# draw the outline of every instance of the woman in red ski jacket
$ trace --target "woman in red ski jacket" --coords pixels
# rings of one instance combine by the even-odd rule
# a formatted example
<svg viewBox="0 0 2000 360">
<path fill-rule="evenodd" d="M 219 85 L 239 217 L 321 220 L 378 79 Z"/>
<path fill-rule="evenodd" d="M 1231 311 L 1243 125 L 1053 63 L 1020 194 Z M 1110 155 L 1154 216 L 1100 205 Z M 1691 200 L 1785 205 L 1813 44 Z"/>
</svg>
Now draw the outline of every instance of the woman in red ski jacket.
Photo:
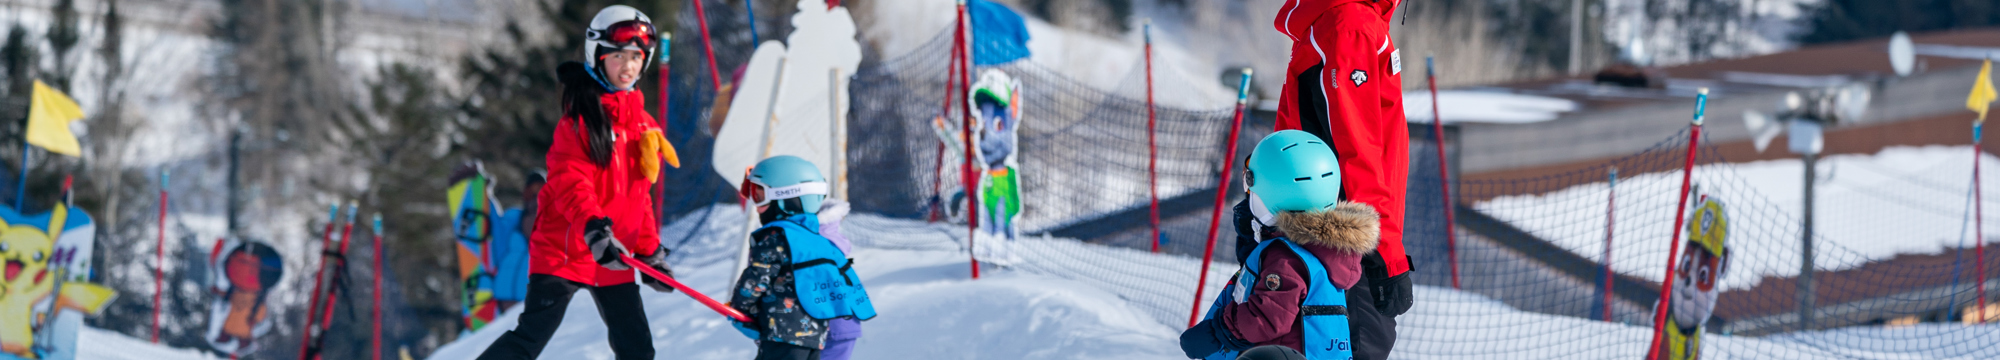
<svg viewBox="0 0 2000 360">
<path fill-rule="evenodd" d="M 589 290 L 609 331 L 608 340 L 618 359 L 654 359 L 651 332 L 632 270 L 621 259 L 631 257 L 670 275 L 665 259 L 670 251 L 660 246 L 650 190 L 659 175 L 662 162 L 678 167 L 674 152 L 644 108 L 644 95 L 632 87 L 653 57 L 655 30 L 645 15 L 630 7 L 615 4 L 598 12 L 585 35 L 585 63 L 567 62 L 556 69 L 563 86 L 561 101 L 564 114 L 558 121 L 546 159 L 549 177 L 537 200 L 539 209 L 530 238 L 530 274 L 525 306 L 517 326 L 497 339 L 479 359 L 531 359 L 537 357 L 561 323 L 570 300 L 577 290 Z M 648 277 L 645 285 L 669 293 L 671 288 Z"/>
</svg>

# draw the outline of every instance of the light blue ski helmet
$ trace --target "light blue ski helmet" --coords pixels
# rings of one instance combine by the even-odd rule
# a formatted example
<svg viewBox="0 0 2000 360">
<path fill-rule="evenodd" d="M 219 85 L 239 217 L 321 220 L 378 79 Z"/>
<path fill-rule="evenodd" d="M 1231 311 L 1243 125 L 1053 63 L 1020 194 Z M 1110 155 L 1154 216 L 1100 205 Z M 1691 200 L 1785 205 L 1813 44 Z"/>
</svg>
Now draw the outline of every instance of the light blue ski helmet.
<svg viewBox="0 0 2000 360">
<path fill-rule="evenodd" d="M 1262 139 L 1253 150 L 1247 162 L 1249 190 L 1255 193 L 1272 215 L 1287 211 L 1298 212 L 1313 212 L 1331 210 L 1339 203 L 1342 187 L 1339 163 L 1336 154 L 1317 136 L 1298 130 L 1285 130 L 1276 132 Z"/>
<path fill-rule="evenodd" d="M 748 181 L 763 188 L 751 196 L 758 206 L 776 202 L 779 209 L 790 214 L 817 213 L 823 200 L 829 192 L 827 181 L 815 165 L 797 156 L 784 155 L 765 159 L 754 165 Z M 796 197 L 797 201 L 787 201 Z"/>
</svg>

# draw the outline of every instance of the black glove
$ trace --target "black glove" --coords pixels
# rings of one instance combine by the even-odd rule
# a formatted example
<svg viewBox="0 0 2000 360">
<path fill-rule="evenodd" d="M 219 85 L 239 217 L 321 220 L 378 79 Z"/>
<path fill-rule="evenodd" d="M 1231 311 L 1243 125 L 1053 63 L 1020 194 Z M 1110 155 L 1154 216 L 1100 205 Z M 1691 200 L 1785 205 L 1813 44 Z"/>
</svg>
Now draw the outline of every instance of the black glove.
<svg viewBox="0 0 2000 360">
<path fill-rule="evenodd" d="M 1223 351 L 1244 351 L 1255 345 L 1237 338 L 1225 327 L 1223 323 L 1211 318 L 1202 320 L 1193 327 L 1183 332 L 1180 339 L 1182 349 L 1187 356 L 1192 359 L 1199 359 Z"/>
<path fill-rule="evenodd" d="M 594 261 L 601 266 L 611 270 L 626 270 L 631 268 L 621 261 L 622 257 L 629 256 L 629 251 L 614 237 L 612 229 L 612 223 L 608 218 L 596 217 L 585 222 L 583 238 L 590 250 Z"/>
<path fill-rule="evenodd" d="M 1362 259 L 1364 274 L 1369 277 L 1370 289 L 1373 295 L 1375 308 L 1384 315 L 1392 317 L 1398 316 L 1406 312 L 1413 304 L 1413 285 L 1410 275 L 1414 270 L 1393 276 L 1388 276 L 1387 264 L 1383 260 L 1379 253 L 1372 252 Z"/>
<path fill-rule="evenodd" d="M 672 251 L 661 246 L 654 254 L 644 256 L 639 259 L 647 265 L 664 274 L 668 277 L 673 277 L 673 273 L 666 262 L 667 257 Z M 676 290 L 664 282 L 657 280 L 650 276 L 641 276 L 642 283 L 657 291 L 670 293 Z"/>
<path fill-rule="evenodd" d="M 1191 359 L 1200 359 L 1222 351 L 1222 346 L 1216 339 L 1212 332 L 1211 319 L 1205 319 L 1183 332 L 1180 337 L 1180 346 L 1186 356 Z"/>
</svg>

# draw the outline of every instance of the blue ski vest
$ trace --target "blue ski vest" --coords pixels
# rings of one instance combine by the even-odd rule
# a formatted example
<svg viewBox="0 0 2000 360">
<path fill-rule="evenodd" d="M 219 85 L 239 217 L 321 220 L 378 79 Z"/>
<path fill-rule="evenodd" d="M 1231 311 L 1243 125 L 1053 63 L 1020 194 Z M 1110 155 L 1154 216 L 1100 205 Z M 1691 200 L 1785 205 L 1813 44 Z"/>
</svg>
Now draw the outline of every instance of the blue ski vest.
<svg viewBox="0 0 2000 360">
<path fill-rule="evenodd" d="M 801 307 L 813 318 L 823 320 L 841 317 L 853 317 L 863 321 L 877 316 L 861 280 L 852 268 L 852 259 L 848 257 L 828 239 L 819 234 L 819 224 L 816 214 L 801 214 L 785 220 L 768 224 L 766 228 L 775 227 L 783 231 L 789 246 L 794 287 Z"/>
<path fill-rule="evenodd" d="M 1238 296 L 1246 298 L 1256 291 L 1256 287 L 1244 284 L 1257 284 L 1256 274 L 1260 271 L 1262 254 L 1272 244 L 1281 243 L 1288 246 L 1305 264 L 1309 274 L 1308 293 L 1299 313 L 1304 333 L 1302 337 L 1303 353 L 1307 359 L 1320 360 L 1347 360 L 1353 358 L 1349 322 L 1346 307 L 1346 292 L 1330 282 L 1323 264 L 1307 250 L 1285 238 L 1279 238 L 1259 243 L 1235 277 L 1231 280 L 1208 310 L 1206 319 L 1218 319 L 1223 305 L 1235 302 Z M 1204 358 L 1208 360 L 1232 360 L 1237 358 L 1240 351 L 1225 350 Z"/>
</svg>

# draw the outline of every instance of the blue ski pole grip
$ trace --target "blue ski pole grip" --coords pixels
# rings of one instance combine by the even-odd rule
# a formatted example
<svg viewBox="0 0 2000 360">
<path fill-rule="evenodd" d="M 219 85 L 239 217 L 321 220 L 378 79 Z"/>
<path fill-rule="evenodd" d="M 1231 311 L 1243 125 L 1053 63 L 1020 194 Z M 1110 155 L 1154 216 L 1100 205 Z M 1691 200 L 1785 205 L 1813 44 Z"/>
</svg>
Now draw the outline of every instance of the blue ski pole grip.
<svg viewBox="0 0 2000 360">
<path fill-rule="evenodd" d="M 1979 121 L 1974 123 L 1973 128 L 1973 143 L 1976 144 L 1980 143 L 1982 139 L 1982 133 L 1983 121 Z"/>
<path fill-rule="evenodd" d="M 168 188 L 169 184 L 170 177 L 168 171 L 163 168 L 160 171 L 160 188 L 164 189 Z"/>
<path fill-rule="evenodd" d="M 349 210 L 347 218 L 347 223 L 352 224 L 358 212 L 358 205 L 351 200 L 349 204 Z"/>
<path fill-rule="evenodd" d="M 1238 88 L 1238 97 L 1237 102 L 1240 104 L 1247 104 L 1248 88 L 1252 78 L 1253 70 L 1249 68 L 1246 68 L 1242 70 Z"/>
<path fill-rule="evenodd" d="M 1426 56 L 1425 60 L 1426 64 L 1426 71 L 1428 77 L 1434 75 L 1434 57 L 1430 56 Z"/>
<path fill-rule="evenodd" d="M 372 220 L 372 229 L 374 234 L 379 235 L 382 233 L 382 218 L 380 212 L 374 214 Z"/>
<path fill-rule="evenodd" d="M 1703 124 L 1705 113 L 1705 108 L 1708 97 L 1709 89 L 1705 87 L 1699 89 L 1696 99 L 1696 107 L 1693 118 L 1693 124 L 1699 126 Z"/>
<path fill-rule="evenodd" d="M 329 218 L 328 223 L 331 224 L 338 220 L 338 217 L 340 205 L 337 203 L 333 205 L 330 205 L 329 214 Z"/>
</svg>

